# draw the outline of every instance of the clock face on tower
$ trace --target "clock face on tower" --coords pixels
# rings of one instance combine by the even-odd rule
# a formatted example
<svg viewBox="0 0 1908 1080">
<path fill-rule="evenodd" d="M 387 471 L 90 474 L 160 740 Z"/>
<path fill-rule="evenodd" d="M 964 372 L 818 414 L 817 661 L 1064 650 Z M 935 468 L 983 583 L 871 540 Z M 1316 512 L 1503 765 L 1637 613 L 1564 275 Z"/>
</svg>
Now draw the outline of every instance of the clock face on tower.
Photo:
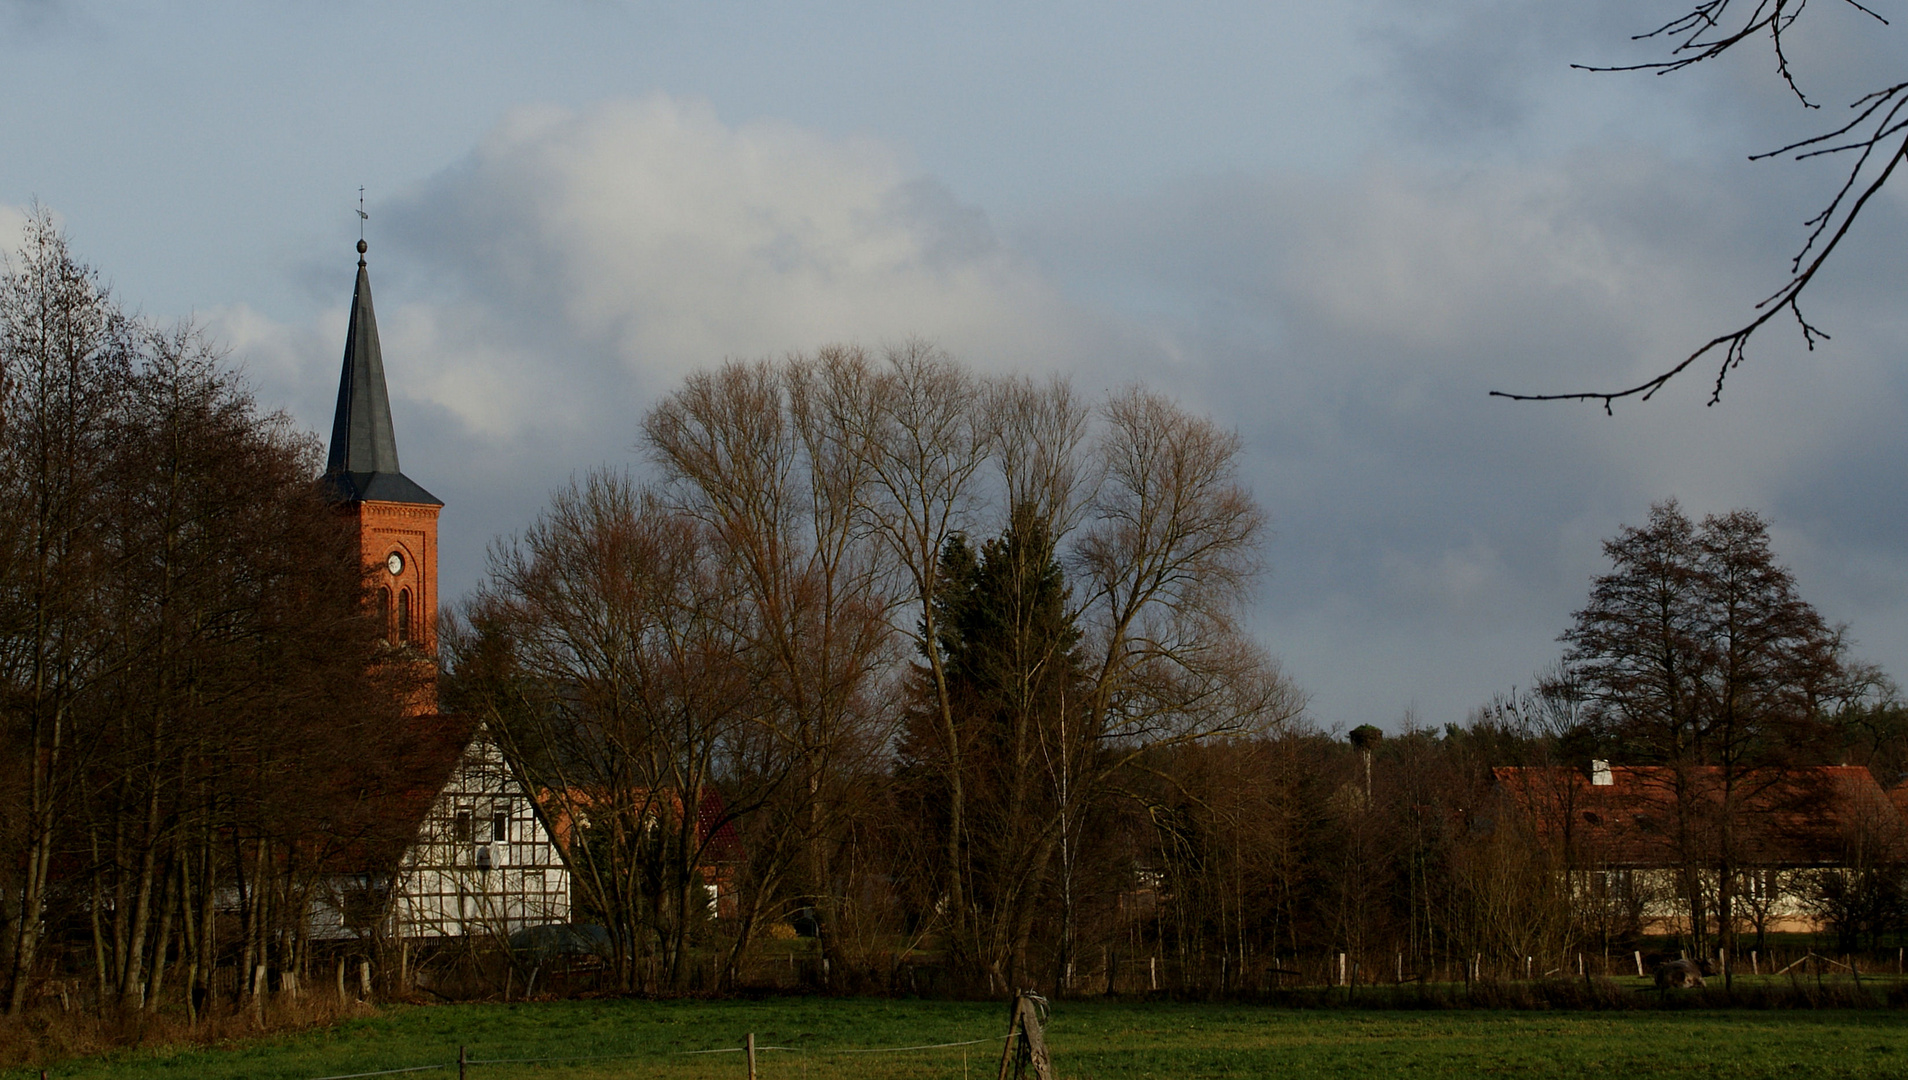
<svg viewBox="0 0 1908 1080">
<path fill-rule="evenodd" d="M 404 560 L 402 556 L 399 552 L 394 551 L 387 556 L 386 566 L 390 574 L 397 575 L 403 571 L 404 567 Z"/>
</svg>

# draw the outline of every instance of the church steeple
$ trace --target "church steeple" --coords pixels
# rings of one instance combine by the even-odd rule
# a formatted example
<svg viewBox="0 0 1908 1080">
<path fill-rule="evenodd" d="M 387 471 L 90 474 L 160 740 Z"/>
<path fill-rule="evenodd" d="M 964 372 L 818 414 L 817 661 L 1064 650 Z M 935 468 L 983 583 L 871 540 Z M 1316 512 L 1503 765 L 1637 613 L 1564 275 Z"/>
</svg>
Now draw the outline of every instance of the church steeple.
<svg viewBox="0 0 1908 1080">
<path fill-rule="evenodd" d="M 361 240 L 358 244 L 359 257 L 326 473 L 335 497 L 343 503 L 368 500 L 443 505 L 440 501 L 404 475 L 400 470 L 370 285 L 364 254 L 368 246 Z"/>
<path fill-rule="evenodd" d="M 374 596 L 393 646 L 427 657 L 435 654 L 437 589 L 437 518 L 443 503 L 400 472 L 381 352 L 364 255 L 367 245 L 360 239 L 358 267 L 325 480 L 339 511 L 356 522 L 363 558 L 375 577 Z M 417 712 L 435 711 L 434 688 L 413 704 Z"/>
</svg>

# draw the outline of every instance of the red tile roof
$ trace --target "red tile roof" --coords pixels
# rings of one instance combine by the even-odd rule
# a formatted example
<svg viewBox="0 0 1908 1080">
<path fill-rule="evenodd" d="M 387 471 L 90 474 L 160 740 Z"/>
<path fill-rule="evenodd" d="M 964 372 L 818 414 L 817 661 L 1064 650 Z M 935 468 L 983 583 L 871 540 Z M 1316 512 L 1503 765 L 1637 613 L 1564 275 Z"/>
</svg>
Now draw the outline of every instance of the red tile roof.
<svg viewBox="0 0 1908 1080">
<path fill-rule="evenodd" d="M 361 758 L 330 762 L 338 801 L 329 821 L 311 840 L 323 865 L 335 872 L 389 871 L 416 840 L 424 819 L 476 733 L 476 724 L 467 717 L 428 714 L 407 717 L 392 742 Z"/>
<path fill-rule="evenodd" d="M 1608 784 L 1595 784 L 1585 771 L 1568 767 L 1502 767 L 1492 770 L 1501 794 L 1519 808 L 1545 844 L 1562 848 L 1575 864 L 1635 868 L 1680 865 L 1685 851 L 1706 859 L 1721 851 L 1726 834 L 1736 862 L 1746 865 L 1797 867 L 1847 865 L 1857 844 L 1879 844 L 1895 855 L 1908 854 L 1908 789 L 1885 793 L 1865 767 L 1831 766 L 1740 772 L 1731 779 L 1720 767 L 1610 767 Z"/>
<path fill-rule="evenodd" d="M 601 791 L 580 787 L 559 790 L 544 789 L 538 793 L 537 800 L 549 824 L 554 839 L 567 856 L 574 829 L 573 813 L 586 817 L 592 813 L 634 812 L 645 818 L 662 810 L 679 819 L 683 811 L 681 792 L 674 788 L 655 791 L 638 787 L 619 800 Z M 727 819 L 727 803 L 713 786 L 703 787 L 697 810 L 696 840 L 703 847 L 702 860 L 704 864 L 731 863 L 741 860 L 741 843 L 732 821 Z"/>
</svg>

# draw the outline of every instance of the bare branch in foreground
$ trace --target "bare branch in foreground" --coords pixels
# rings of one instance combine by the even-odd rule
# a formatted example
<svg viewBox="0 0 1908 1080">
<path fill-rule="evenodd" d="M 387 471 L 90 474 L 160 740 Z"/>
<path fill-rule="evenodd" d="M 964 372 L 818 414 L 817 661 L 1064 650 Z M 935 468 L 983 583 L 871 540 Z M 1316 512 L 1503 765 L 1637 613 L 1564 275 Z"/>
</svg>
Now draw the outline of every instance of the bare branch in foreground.
<svg viewBox="0 0 1908 1080">
<path fill-rule="evenodd" d="M 1836 153 L 1855 156 L 1839 188 L 1821 211 L 1803 223 L 1811 231 L 1791 261 L 1789 281 L 1756 305 L 1757 316 L 1736 329 L 1709 340 L 1672 367 L 1640 383 L 1621 390 L 1534 394 L 1490 390 L 1490 396 L 1519 401 L 1594 401 L 1610 415 L 1616 400 L 1633 397 L 1645 401 L 1700 359 L 1722 352 L 1708 405 L 1718 403 L 1728 373 L 1744 362 L 1749 339 L 1785 309 L 1794 317 L 1807 347 L 1812 351 L 1817 340 L 1828 340 L 1830 335 L 1804 317 L 1798 301 L 1874 196 L 1908 154 L 1908 137 L 1892 141 L 1908 130 L 1908 81 L 1864 95 L 1849 105 L 1856 117 L 1838 128 L 1750 157 L 1750 161 L 1794 154 L 1797 161 Z M 1744 41 L 1768 32 L 1782 78 L 1804 107 L 1817 108 L 1797 85 L 1783 49 L 1782 35 L 1806 7 L 1806 0 L 1760 0 L 1734 28 L 1723 32 L 1723 17 L 1733 0 L 1705 0 L 1681 17 L 1636 38 L 1678 37 L 1670 59 L 1642 64 L 1606 67 L 1572 66 L 1581 70 L 1673 72 L 1715 56 Z M 1887 20 L 1854 0 L 1843 2 L 1886 25 Z"/>
</svg>

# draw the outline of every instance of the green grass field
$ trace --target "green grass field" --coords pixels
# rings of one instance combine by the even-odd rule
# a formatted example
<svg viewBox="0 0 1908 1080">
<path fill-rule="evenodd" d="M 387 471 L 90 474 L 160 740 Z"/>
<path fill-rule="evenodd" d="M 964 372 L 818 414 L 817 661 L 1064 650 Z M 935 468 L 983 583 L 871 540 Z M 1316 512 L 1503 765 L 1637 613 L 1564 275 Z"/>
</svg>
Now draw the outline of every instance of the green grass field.
<svg viewBox="0 0 1908 1080">
<path fill-rule="evenodd" d="M 1065 1078 L 1326 1077 L 1616 1076 L 1683 1077 L 1896 1077 L 1908 1075 L 1908 1013 L 1890 1010 L 1581 1012 L 1292 1010 L 1243 1005 L 1063 1001 L 1054 1010 L 1047 1031 L 1058 1073 Z M 742 1079 L 746 1067 L 741 1053 L 688 1054 L 683 1051 L 733 1049 L 753 1030 L 761 1051 L 760 1080 L 994 1077 L 1000 1043 L 887 1053 L 853 1053 L 849 1050 L 990 1038 L 1005 1031 L 1005 1005 L 868 999 L 787 998 L 756 1001 L 674 1002 L 614 1001 L 396 1007 L 328 1029 L 219 1047 L 130 1052 L 67 1062 L 48 1069 L 51 1077 L 299 1080 L 386 1069 L 449 1065 L 447 1070 L 404 1073 L 406 1077 L 454 1076 L 459 1045 L 479 1062 L 500 1058 L 567 1058 L 571 1060 L 472 1065 L 471 1080 L 640 1077 Z M 37 1070 L 0 1072 L 8 1080 L 28 1080 Z"/>
</svg>

